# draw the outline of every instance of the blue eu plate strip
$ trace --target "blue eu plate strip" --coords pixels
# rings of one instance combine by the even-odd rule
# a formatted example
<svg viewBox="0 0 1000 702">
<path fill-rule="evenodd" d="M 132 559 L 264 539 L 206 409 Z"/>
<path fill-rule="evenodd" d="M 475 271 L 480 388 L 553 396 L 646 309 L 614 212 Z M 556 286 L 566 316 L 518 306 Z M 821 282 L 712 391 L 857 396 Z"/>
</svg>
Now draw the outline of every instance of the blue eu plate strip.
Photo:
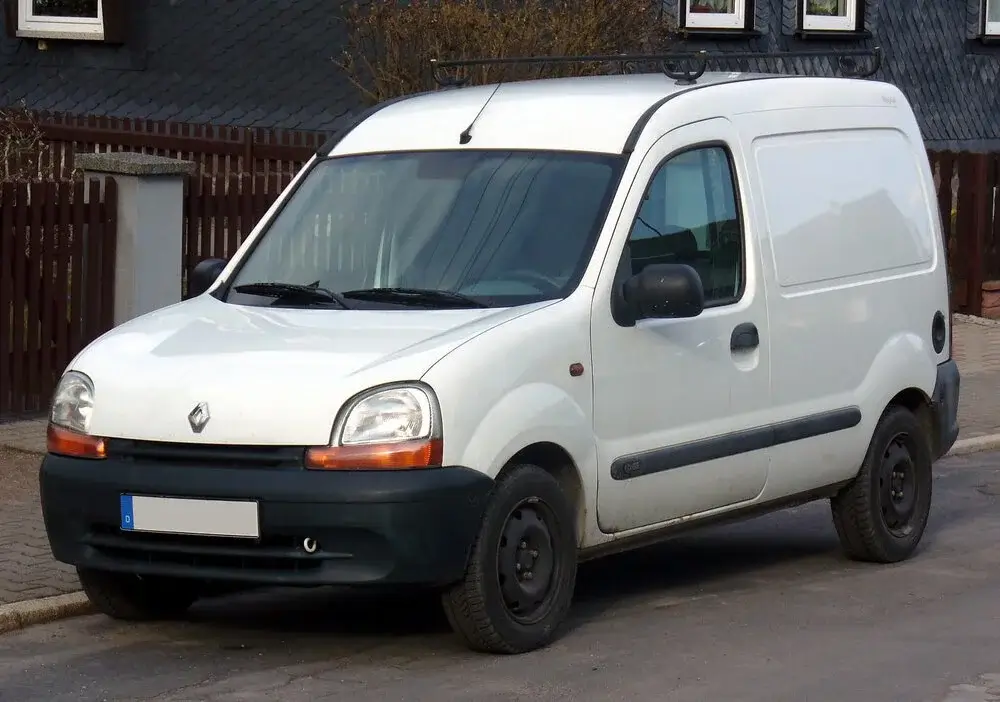
<svg viewBox="0 0 1000 702">
<path fill-rule="evenodd" d="M 133 502 L 132 496 L 123 494 L 120 499 L 121 509 L 121 530 L 134 530 L 134 525 Z"/>
</svg>

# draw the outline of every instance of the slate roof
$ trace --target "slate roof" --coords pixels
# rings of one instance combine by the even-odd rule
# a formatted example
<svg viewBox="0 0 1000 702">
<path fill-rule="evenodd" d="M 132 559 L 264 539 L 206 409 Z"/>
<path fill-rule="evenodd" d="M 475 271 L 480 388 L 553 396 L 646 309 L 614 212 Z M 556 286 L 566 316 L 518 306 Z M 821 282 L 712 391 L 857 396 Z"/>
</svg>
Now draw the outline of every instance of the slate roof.
<svg viewBox="0 0 1000 702">
<path fill-rule="evenodd" d="M 342 0 L 143 0 L 146 7 L 133 13 L 128 44 L 120 48 L 83 43 L 53 44 L 47 52 L 39 51 L 35 42 L 0 37 L 0 104 L 12 104 L 24 99 L 31 108 L 117 116 L 312 130 L 332 130 L 361 105 L 357 93 L 330 59 L 341 52 L 345 36 L 337 13 Z M 692 38 L 683 42 L 688 48 L 772 52 L 881 45 L 886 57 L 877 78 L 898 84 L 913 103 L 929 146 L 1000 151 L 1000 47 L 985 47 L 974 39 L 980 0 L 868 0 L 866 23 L 874 37 L 826 44 L 794 37 L 796 0 L 756 0 L 756 37 L 713 41 Z M 818 66 L 808 72 L 831 73 L 830 66 Z M 759 70 L 774 70 L 774 63 L 761 62 Z"/>
</svg>

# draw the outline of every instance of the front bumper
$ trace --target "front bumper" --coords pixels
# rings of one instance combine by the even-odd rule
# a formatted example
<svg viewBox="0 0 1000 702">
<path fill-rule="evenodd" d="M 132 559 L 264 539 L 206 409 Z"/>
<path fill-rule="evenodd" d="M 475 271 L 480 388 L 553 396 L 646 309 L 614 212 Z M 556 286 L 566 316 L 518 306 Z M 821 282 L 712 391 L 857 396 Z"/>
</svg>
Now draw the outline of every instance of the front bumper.
<svg viewBox="0 0 1000 702">
<path fill-rule="evenodd" d="M 121 452 L 112 441 L 108 459 L 94 461 L 47 454 L 40 469 L 41 502 L 46 531 L 54 558 L 67 564 L 111 571 L 266 585 L 442 585 L 461 579 L 494 481 L 473 469 L 454 467 L 400 471 L 312 471 L 296 465 L 296 449 L 277 449 L 264 461 L 260 449 L 155 445 L 155 451 L 132 442 L 117 442 L 132 448 Z M 260 539 L 241 539 L 122 531 L 121 526 L 121 495 L 125 494 L 224 499 L 256 499 L 259 503 Z M 307 536 L 317 540 L 321 548 L 311 555 L 300 546 Z"/>
</svg>

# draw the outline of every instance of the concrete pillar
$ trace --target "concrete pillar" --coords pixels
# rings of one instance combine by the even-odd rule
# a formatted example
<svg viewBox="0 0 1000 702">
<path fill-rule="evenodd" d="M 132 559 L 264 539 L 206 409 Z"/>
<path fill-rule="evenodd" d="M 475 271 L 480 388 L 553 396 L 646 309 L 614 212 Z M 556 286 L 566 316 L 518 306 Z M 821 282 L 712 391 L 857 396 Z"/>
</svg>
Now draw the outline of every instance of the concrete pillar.
<svg viewBox="0 0 1000 702">
<path fill-rule="evenodd" d="M 194 162 L 144 154 L 119 152 L 115 153 L 80 153 L 75 155 L 75 165 L 84 171 L 86 176 L 112 176 L 117 183 L 117 256 L 115 277 L 114 322 L 116 326 L 138 316 L 180 301 L 182 276 L 182 243 L 184 210 L 183 193 L 184 177 L 197 169 Z"/>
</svg>

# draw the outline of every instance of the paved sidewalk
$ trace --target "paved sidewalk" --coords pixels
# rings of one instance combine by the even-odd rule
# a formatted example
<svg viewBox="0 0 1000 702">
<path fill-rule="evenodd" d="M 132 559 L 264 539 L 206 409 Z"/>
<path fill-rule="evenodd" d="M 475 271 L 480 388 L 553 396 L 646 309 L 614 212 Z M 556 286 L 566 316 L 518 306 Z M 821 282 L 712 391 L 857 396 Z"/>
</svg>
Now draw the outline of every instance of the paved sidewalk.
<svg viewBox="0 0 1000 702">
<path fill-rule="evenodd" d="M 74 569 L 52 559 L 36 501 L 10 505 L 0 505 L 0 605 L 20 601 L 52 596 L 79 590 Z"/>
<path fill-rule="evenodd" d="M 73 569 L 55 561 L 51 557 L 40 514 L 37 485 L 37 475 L 39 456 L 0 448 L 0 605 L 13 602 L 68 593 L 79 589 Z M 6 427 L 0 424 L 0 437 Z"/>
<path fill-rule="evenodd" d="M 959 418 L 961 431 L 960 438 L 967 439 L 1000 432 L 1000 322 L 955 315 L 954 355 L 962 375 Z"/>
<path fill-rule="evenodd" d="M 44 454 L 46 443 L 46 419 L 0 424 L 0 446 L 28 453 Z"/>
<path fill-rule="evenodd" d="M 38 505 L 37 484 L 37 468 L 40 454 L 45 451 L 45 420 L 0 424 L 0 604 L 70 592 L 78 589 L 74 570 L 51 559 Z M 961 403 L 960 408 L 961 438 L 965 439 L 1000 432 L 1000 323 L 956 317 L 954 352 L 962 373 Z"/>
</svg>

